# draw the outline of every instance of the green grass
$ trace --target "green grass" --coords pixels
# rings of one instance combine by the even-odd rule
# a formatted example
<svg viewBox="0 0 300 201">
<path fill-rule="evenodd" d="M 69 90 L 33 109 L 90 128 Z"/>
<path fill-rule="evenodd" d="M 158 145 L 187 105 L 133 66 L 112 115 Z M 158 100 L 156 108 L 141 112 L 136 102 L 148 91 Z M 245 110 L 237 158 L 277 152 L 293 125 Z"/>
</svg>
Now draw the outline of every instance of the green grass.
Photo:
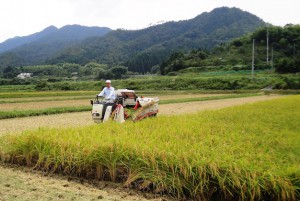
<svg viewBox="0 0 300 201">
<path fill-rule="evenodd" d="M 209 70 L 204 72 L 202 67 L 191 67 L 178 71 L 178 73 L 182 76 L 194 76 L 195 78 L 195 75 L 203 77 L 209 77 L 213 78 L 218 77 L 229 77 L 233 78 L 244 77 L 251 77 L 252 73 L 252 71 L 250 70 L 241 70 L 237 71 L 233 70 L 218 70 L 220 71 L 214 70 L 217 67 L 213 66 L 210 68 L 213 70 L 209 71 Z M 269 69 L 267 70 L 256 70 L 255 73 L 255 77 L 273 77 L 279 75 L 273 72 L 272 73 Z"/>
<path fill-rule="evenodd" d="M 60 107 L 50 108 L 31 110 L 16 110 L 4 111 L 0 111 L 0 119 L 5 119 L 23 117 L 34 116 L 47 115 L 65 113 L 75 112 L 90 111 L 92 107 L 90 106 L 75 106 L 73 107 Z M 168 100 L 164 100 L 160 101 L 160 104 L 182 103 L 187 102 L 203 101 L 210 100 L 216 100 L 234 98 L 248 97 L 262 95 L 260 94 L 228 94 L 230 95 L 214 96 L 208 97 L 194 98 L 178 99 Z"/>
<path fill-rule="evenodd" d="M 300 200 L 300 194 L 300 103 L 300 95 L 251 104 L 223 109 L 215 111 L 207 111 L 191 115 L 182 115 L 149 119 L 136 123 L 129 122 L 125 124 L 110 123 L 94 125 L 80 128 L 56 129 L 45 128 L 34 131 L 27 131 L 17 135 L 6 135 L 0 138 L 0 153 L 2 161 L 31 166 L 44 171 L 53 172 L 100 180 L 109 180 L 117 182 L 121 182 L 130 187 L 162 193 L 168 193 L 181 198 L 188 197 L 199 200 Z"/>
<path fill-rule="evenodd" d="M 14 92 L 18 91 L 23 92 L 35 91 L 34 86 L 35 85 L 0 85 L 0 92 L 9 92 L 14 91 Z"/>
</svg>

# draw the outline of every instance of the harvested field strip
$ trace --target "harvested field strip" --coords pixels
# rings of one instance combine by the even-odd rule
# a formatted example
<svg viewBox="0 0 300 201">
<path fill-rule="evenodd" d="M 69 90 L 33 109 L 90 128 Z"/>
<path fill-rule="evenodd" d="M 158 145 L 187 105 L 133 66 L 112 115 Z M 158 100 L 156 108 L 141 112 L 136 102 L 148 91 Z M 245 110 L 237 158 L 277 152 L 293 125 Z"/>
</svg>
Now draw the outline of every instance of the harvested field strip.
<svg viewBox="0 0 300 201">
<path fill-rule="evenodd" d="M 43 97 L 47 97 L 72 96 L 79 96 L 88 95 L 92 97 L 93 97 L 100 92 L 98 91 L 48 91 L 40 92 L 34 91 L 36 92 L 0 92 L 0 98 L 10 99 L 14 98 L 18 99 L 19 98 L 32 98 Z M 174 94 L 178 95 L 194 93 L 201 93 L 201 92 L 202 91 L 191 91 L 193 92 L 185 91 L 152 91 L 154 92 L 148 91 L 136 91 L 137 94 L 145 94 L 157 96 L 155 95 L 174 95 Z M 212 94 L 218 94 L 217 92 L 213 92 Z M 229 90 L 228 94 L 232 93 Z M 203 93 L 205 93 L 206 92 L 202 92 Z"/>
<path fill-rule="evenodd" d="M 47 102 L 56 101 L 73 100 L 83 100 L 83 99 L 87 100 L 91 98 L 91 95 L 87 95 L 83 96 L 76 96 L 72 97 L 68 96 L 58 97 L 52 96 L 54 97 L 41 97 L 31 98 L 33 97 L 27 98 L 22 98 L 4 99 L 0 100 L 0 104 L 15 103 L 22 103 L 39 102 Z"/>
<path fill-rule="evenodd" d="M 221 109 L 226 107 L 242 105 L 244 104 L 257 102 L 260 101 L 270 100 L 282 97 L 284 97 L 285 96 L 275 95 L 269 95 L 267 96 L 261 96 L 243 97 L 239 98 L 223 99 L 209 100 L 205 101 L 191 102 L 175 103 L 163 105 L 160 106 L 160 109 L 159 114 L 166 115 L 175 115 L 186 114 L 195 113 L 199 111 L 210 110 L 214 110 Z"/>
<path fill-rule="evenodd" d="M 52 96 L 54 97 L 38 97 L 32 98 L 34 97 L 26 98 L 8 98 L 0 100 L 0 104 L 15 103 L 20 103 L 39 102 L 50 102 L 55 101 L 74 100 L 81 100 L 86 99 L 84 100 L 89 100 L 94 98 L 95 97 L 90 95 L 88 96 L 76 96 L 72 97 L 68 96 L 58 97 Z M 164 100 L 190 98 L 208 97 L 219 96 L 223 96 L 227 94 L 182 94 L 164 95 L 152 94 L 148 97 L 157 97 L 157 96 L 161 99 L 159 100 Z"/>
<path fill-rule="evenodd" d="M 12 103 L 0 104 L 1 111 L 16 111 L 33 110 L 37 110 L 50 108 L 69 107 L 73 107 L 90 106 L 91 108 L 90 100 L 86 98 L 87 99 L 73 100 L 64 100 L 56 101 L 38 102 L 18 103 Z"/>
<path fill-rule="evenodd" d="M 81 96 L 77 101 L 76 97 L 71 97 L 70 99 L 64 100 L 59 100 L 59 97 L 52 97 L 52 101 L 46 101 L 32 102 L 10 103 L 6 103 L 0 104 L 0 110 L 2 111 L 19 110 L 24 110 L 43 109 L 55 107 L 62 107 L 85 106 L 90 105 L 90 97 L 82 99 Z M 235 97 L 246 97 L 254 95 L 259 95 L 257 94 L 240 94 L 218 95 L 202 95 L 197 94 L 193 95 L 185 95 L 163 96 L 159 96 L 161 104 L 176 103 L 177 101 L 180 102 L 188 102 L 199 101 L 208 100 L 221 99 Z"/>
<path fill-rule="evenodd" d="M 47 97 L 56 96 L 54 97 L 61 96 L 75 96 L 90 95 L 94 95 L 100 92 L 98 91 L 53 91 L 50 91 L 46 92 L 8 92 L 0 92 L 0 98 L 17 98 L 24 97 L 22 98 L 33 97 Z"/>
<path fill-rule="evenodd" d="M 0 98 L 2 99 L 23 98 L 27 98 L 48 97 L 69 96 L 84 96 L 84 95 L 93 97 L 97 94 L 98 94 L 100 90 L 98 91 L 46 91 L 38 92 L 40 91 L 26 92 L 0 92 Z M 176 95 L 197 94 L 213 94 L 235 94 L 256 93 L 260 91 L 256 90 L 242 90 L 234 91 L 236 90 L 231 91 L 217 90 L 213 91 L 213 90 L 209 91 L 205 90 L 191 90 L 169 91 L 163 91 L 165 90 L 159 91 L 158 90 L 152 91 L 136 90 L 135 92 L 139 95 L 155 96 L 160 95 L 158 96 L 171 95 Z"/>
<path fill-rule="evenodd" d="M 39 105 L 39 104 L 32 103 L 32 105 L 26 104 L 20 104 L 18 109 L 15 104 L 7 104 L 5 109 L 5 104 L 1 104 L 0 119 L 4 119 L 22 117 L 33 116 L 46 115 L 72 112 L 87 111 L 91 110 L 91 107 L 87 101 L 64 101 L 66 102 L 60 101 L 62 102 L 50 102 L 46 104 Z M 160 101 L 160 104 L 168 104 L 177 103 L 192 102 L 199 101 L 214 100 L 225 99 L 245 97 L 257 96 L 261 94 L 228 94 L 230 95 L 214 96 L 208 97 L 190 98 L 184 99 L 164 100 Z M 61 104 L 61 107 L 50 107 L 52 106 L 56 106 Z M 82 104 L 86 103 L 85 106 Z M 67 105 L 69 107 L 64 107 Z"/>
<path fill-rule="evenodd" d="M 36 116 L 45 115 L 55 114 L 64 113 L 79 112 L 91 110 L 91 106 L 78 106 L 76 107 L 65 107 L 49 108 L 37 110 L 28 110 L 10 111 L 0 111 L 0 119 L 4 119 L 22 117 Z"/>
<path fill-rule="evenodd" d="M 259 94 L 257 93 L 255 94 L 231 94 L 227 95 L 213 96 L 204 97 L 194 98 L 176 99 L 166 100 L 162 100 L 158 103 L 163 104 L 179 103 L 190 102 L 201 101 L 212 100 L 227 99 L 234 98 L 247 97 L 258 96 L 263 94 Z"/>
<path fill-rule="evenodd" d="M 147 96 L 149 95 L 145 96 L 148 97 L 157 97 L 161 100 L 169 100 L 180 99 L 197 98 L 207 97 L 222 96 L 227 95 L 225 94 L 179 94 L 163 95 L 156 95 L 154 94 L 152 95 Z"/>
<path fill-rule="evenodd" d="M 57 129 L 40 129 L 36 131 L 27 131 L 20 135 L 6 135 L 0 138 L 0 154 L 3 161 L 30 166 L 48 172 L 61 172 L 68 175 L 118 182 L 124 182 L 125 185 L 143 190 L 148 190 L 163 193 L 167 192 L 180 198 L 189 197 L 200 200 L 230 200 L 234 199 L 247 200 L 299 200 L 300 176 L 300 138 L 299 134 L 300 126 L 300 96 L 290 96 L 284 98 L 214 111 L 208 111 L 190 115 L 183 115 L 153 119 L 148 119 L 137 124 L 131 123 L 122 124 L 110 123 L 79 128 Z"/>
<path fill-rule="evenodd" d="M 37 128 L 48 126 L 46 127 L 56 128 L 77 127 L 94 124 L 92 120 L 90 110 L 85 112 L 68 113 L 48 115 L 27 117 L 22 118 L 6 119 L 0 120 L 0 135 L 8 133 L 20 133 L 26 130 L 39 129 Z M 214 100 L 197 102 L 179 103 L 160 105 L 159 116 L 164 115 L 175 115 L 195 113 L 199 111 L 210 110 L 215 110 L 233 106 L 241 105 L 261 101 L 276 99 L 283 96 L 273 95 L 271 96 L 260 96 L 239 98 L 219 100 Z"/>
<path fill-rule="evenodd" d="M 151 201 L 172 200 L 170 199 L 161 197 L 155 198 L 150 193 L 145 195 L 149 198 L 144 198 L 143 194 L 135 190 L 125 189 L 119 184 L 108 182 L 98 182 L 85 180 L 66 176 L 49 174 L 33 170 L 30 168 L 23 167 L 5 166 L 5 164 L 1 164 L 0 169 L 0 201 L 31 201 L 35 200 L 42 201 L 49 201 L 53 200 L 66 201 L 91 201 L 95 200 L 112 201 Z"/>
</svg>

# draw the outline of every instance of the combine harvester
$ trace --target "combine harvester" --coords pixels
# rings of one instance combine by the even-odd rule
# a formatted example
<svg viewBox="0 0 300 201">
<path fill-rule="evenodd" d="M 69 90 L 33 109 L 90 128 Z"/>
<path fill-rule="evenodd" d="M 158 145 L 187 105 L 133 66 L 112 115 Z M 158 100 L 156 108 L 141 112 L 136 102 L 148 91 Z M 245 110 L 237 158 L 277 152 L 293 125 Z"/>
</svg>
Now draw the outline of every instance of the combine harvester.
<svg viewBox="0 0 300 201">
<path fill-rule="evenodd" d="M 98 96 L 96 96 L 95 101 L 91 100 L 92 108 L 92 118 L 95 123 L 99 123 L 107 121 L 111 119 L 117 122 L 123 123 L 126 120 L 131 118 L 135 122 L 143 119 L 147 117 L 155 117 L 159 111 L 158 104 L 159 98 L 153 98 L 137 97 L 134 90 L 121 89 L 115 91 L 117 99 L 113 102 L 108 100 L 102 99 Z"/>
</svg>

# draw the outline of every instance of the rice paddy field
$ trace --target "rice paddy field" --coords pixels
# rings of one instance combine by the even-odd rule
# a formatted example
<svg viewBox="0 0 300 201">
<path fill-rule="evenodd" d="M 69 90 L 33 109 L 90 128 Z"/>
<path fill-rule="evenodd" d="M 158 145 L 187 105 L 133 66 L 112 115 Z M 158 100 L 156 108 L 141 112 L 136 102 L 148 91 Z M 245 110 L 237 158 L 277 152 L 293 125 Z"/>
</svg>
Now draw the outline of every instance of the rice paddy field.
<svg viewBox="0 0 300 201">
<path fill-rule="evenodd" d="M 75 97 L 75 92 L 70 92 L 68 98 L 56 98 L 67 93 L 63 92 L 60 93 L 56 92 L 38 93 L 30 92 L 27 94 L 23 93 L 24 96 L 32 96 L 36 95 L 37 99 L 27 99 L 26 97 L 23 103 L 22 99 L 10 98 L 15 94 L 0 93 L 0 96 L 4 97 L 2 101 L 0 101 L 0 119 L 5 119 L 21 117 L 36 116 L 54 114 L 67 113 L 87 111 L 91 110 L 90 102 L 88 98 L 80 96 L 83 92 L 79 92 Z M 244 94 L 200 94 L 168 95 L 159 95 L 160 100 L 160 104 L 166 104 L 187 102 L 191 102 L 211 100 L 228 99 L 244 97 L 250 97 L 263 95 L 260 93 L 246 93 Z M 49 99 L 48 95 L 52 95 L 51 99 Z M 40 98 L 46 96 L 45 100 Z M 90 98 L 96 95 L 89 95 Z M 60 95 L 56 97 L 57 93 Z"/>
<path fill-rule="evenodd" d="M 161 195 L 167 195 L 180 200 L 186 199 L 199 200 L 300 200 L 300 95 L 273 97 L 268 100 L 214 110 L 195 111 L 189 114 L 171 115 L 161 115 L 157 118 L 147 119 L 137 123 L 127 122 L 123 124 L 118 124 L 111 122 L 104 124 L 80 125 L 75 128 L 69 127 L 49 127 L 45 126 L 37 129 L 26 129 L 21 132 L 14 132 L 4 133 L 0 138 L 0 156 L 3 163 L 24 166 L 52 174 L 52 173 L 97 181 L 110 181 L 121 184 L 126 187 Z M 174 106 L 178 108 L 178 104 L 186 104 L 192 101 L 195 105 L 203 102 L 195 99 L 203 98 L 203 95 L 186 97 L 184 102 L 181 96 L 174 97 L 166 95 L 162 100 L 173 102 Z M 8 120 L 15 121 L 25 120 L 31 117 L 1 120 L 0 123 Z M 10 96 L 2 99 L 13 100 L 20 97 Z M 215 106 L 221 105 L 221 99 L 211 101 L 218 101 Z M 35 104 L 28 101 L 28 110 L 31 104 Z M 28 100 L 33 96 L 25 95 Z M 66 93 L 58 97 L 66 97 Z M 84 92 L 77 95 L 85 96 Z M 217 97 L 218 95 L 204 97 Z M 7 104 L 3 102 L 0 107 Z M 15 102 L 14 104 L 24 104 Z"/>
<path fill-rule="evenodd" d="M 39 97 L 37 100 L 31 98 L 31 99 L 10 99 L 2 100 L 3 102 L 0 106 L 2 111 L 17 110 L 40 109 L 50 108 L 57 107 L 63 107 L 67 106 L 71 107 L 84 106 L 90 106 L 89 98 L 90 99 L 95 97 L 91 96 L 77 96 L 73 97 L 65 98 L 64 99 L 60 98 L 52 98 L 54 97 L 40 99 Z M 171 95 L 173 96 L 167 95 L 164 96 L 162 95 L 158 97 L 164 102 L 170 101 L 180 100 L 184 99 L 185 100 L 193 99 L 197 100 L 201 98 L 206 98 L 217 99 L 217 97 L 221 97 L 223 98 L 227 96 L 230 97 L 241 97 L 245 96 L 245 94 L 241 95 L 233 95 L 213 94 L 188 94 L 184 95 Z M 77 100 L 75 99 L 78 98 Z"/>
<path fill-rule="evenodd" d="M 45 97 L 47 101 L 43 101 L 37 102 L 33 99 L 23 98 L 28 102 L 20 103 L 22 102 L 6 103 L 0 103 L 1 112 L 0 113 L 0 135 L 10 132 L 19 133 L 25 130 L 32 129 L 36 129 L 40 127 L 77 127 L 94 124 L 91 120 L 91 116 L 90 112 L 91 108 L 89 100 L 92 96 L 91 96 L 79 101 L 78 107 L 71 104 L 73 100 L 69 99 L 69 100 L 58 101 L 59 97 Z M 196 94 L 187 93 L 189 94 L 178 94 L 168 95 L 152 94 L 152 96 L 158 96 L 160 99 L 160 110 L 159 115 L 174 115 L 190 113 L 194 113 L 198 111 L 219 109 L 221 108 L 266 100 L 271 100 L 281 96 L 279 95 L 270 95 L 266 96 L 261 94 Z M 41 101 L 44 97 L 35 97 Z M 9 98 L 1 100 L 8 101 L 11 99 Z M 68 98 L 78 98 L 72 96 Z M 17 101 L 21 101 L 22 97 Z M 53 106 L 57 106 L 54 109 Z"/>
</svg>

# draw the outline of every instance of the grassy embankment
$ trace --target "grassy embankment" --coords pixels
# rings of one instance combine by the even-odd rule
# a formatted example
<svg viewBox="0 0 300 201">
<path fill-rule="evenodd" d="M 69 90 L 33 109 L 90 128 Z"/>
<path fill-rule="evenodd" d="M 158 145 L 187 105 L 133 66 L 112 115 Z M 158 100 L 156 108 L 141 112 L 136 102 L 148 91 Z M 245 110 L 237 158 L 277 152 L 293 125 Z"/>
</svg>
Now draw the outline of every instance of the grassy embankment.
<svg viewBox="0 0 300 201">
<path fill-rule="evenodd" d="M 137 124 L 131 123 L 122 124 L 110 123 L 73 129 L 41 129 L 34 131 L 27 131 L 20 135 L 4 135 L 0 141 L 0 153 L 2 161 L 31 166 L 44 171 L 61 173 L 81 177 L 122 182 L 127 186 L 144 190 L 149 190 L 158 193 L 169 193 L 180 198 L 189 197 L 196 199 L 221 199 L 228 200 L 232 199 L 261 200 L 300 200 L 300 138 L 299 134 L 300 126 L 300 95 L 284 97 L 279 99 L 213 111 L 207 111 L 196 114 L 167 117 L 162 116 L 156 119 L 148 119 Z"/>
</svg>

